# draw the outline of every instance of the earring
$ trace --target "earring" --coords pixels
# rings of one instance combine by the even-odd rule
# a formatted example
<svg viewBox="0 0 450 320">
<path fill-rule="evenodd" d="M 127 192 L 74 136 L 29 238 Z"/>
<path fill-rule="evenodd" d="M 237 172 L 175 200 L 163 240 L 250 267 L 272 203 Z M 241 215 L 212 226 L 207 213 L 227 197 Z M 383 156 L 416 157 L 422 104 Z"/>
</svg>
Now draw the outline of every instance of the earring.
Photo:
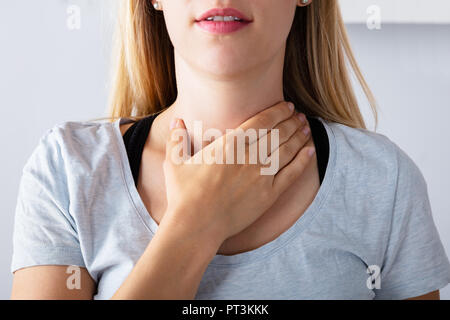
<svg viewBox="0 0 450 320">
<path fill-rule="evenodd" d="M 301 0 L 302 4 L 306 4 L 310 1 L 308 0 L 302 0 L 302 2 Z"/>
<path fill-rule="evenodd" d="M 155 10 L 159 10 L 160 8 L 160 1 L 156 1 L 153 5 L 155 9 Z"/>
</svg>

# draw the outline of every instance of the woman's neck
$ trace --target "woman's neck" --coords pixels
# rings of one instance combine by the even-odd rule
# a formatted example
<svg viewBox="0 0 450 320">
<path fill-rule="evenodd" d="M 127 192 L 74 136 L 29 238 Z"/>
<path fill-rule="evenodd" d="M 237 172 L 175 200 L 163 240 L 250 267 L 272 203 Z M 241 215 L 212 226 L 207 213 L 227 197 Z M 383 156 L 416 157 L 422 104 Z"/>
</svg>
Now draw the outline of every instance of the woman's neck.
<svg viewBox="0 0 450 320">
<path fill-rule="evenodd" d="M 165 142 L 169 135 L 169 124 L 173 118 L 183 119 L 193 143 L 199 138 L 193 136 L 194 121 L 200 121 L 203 132 L 211 128 L 218 129 L 223 133 L 228 129 L 235 128 L 259 112 L 279 102 L 284 100 L 283 91 L 283 75 L 284 53 L 283 51 L 270 61 L 246 71 L 235 75 L 229 74 L 225 76 L 219 75 L 206 74 L 187 65 L 182 59 L 176 58 L 177 82 L 178 95 L 175 103 L 157 117 L 152 126 L 150 137 L 150 144 L 153 150 L 165 152 Z"/>
</svg>

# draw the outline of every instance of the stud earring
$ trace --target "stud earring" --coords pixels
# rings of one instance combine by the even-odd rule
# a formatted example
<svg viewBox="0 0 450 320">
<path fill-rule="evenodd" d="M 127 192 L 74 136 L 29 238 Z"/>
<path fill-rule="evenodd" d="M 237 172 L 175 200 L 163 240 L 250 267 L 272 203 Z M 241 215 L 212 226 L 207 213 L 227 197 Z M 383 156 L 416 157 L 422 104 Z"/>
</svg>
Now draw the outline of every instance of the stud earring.
<svg viewBox="0 0 450 320">
<path fill-rule="evenodd" d="M 155 10 L 159 10 L 161 6 L 160 5 L 160 1 L 156 1 L 153 5 L 155 9 Z"/>
<path fill-rule="evenodd" d="M 302 4 L 307 4 L 309 1 L 310 0 L 302 0 Z"/>
</svg>

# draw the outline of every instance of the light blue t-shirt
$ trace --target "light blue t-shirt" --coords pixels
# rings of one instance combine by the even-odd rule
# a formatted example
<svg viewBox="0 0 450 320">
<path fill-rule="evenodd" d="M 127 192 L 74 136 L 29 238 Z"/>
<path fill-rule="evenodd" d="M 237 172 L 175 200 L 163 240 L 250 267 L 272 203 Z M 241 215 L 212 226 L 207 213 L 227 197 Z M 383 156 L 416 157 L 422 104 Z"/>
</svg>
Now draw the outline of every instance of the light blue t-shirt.
<svg viewBox="0 0 450 320">
<path fill-rule="evenodd" d="M 274 240 L 254 250 L 230 256 L 216 255 L 208 267 L 200 283 L 196 299 L 402 299 L 421 295 L 445 287 L 450 281 L 450 265 L 433 220 L 426 183 L 420 170 L 406 153 L 384 135 L 319 119 L 324 125 L 329 138 L 330 154 L 325 176 L 316 197 L 296 223 Z M 45 133 L 23 169 L 15 215 L 14 244 L 11 270 L 40 265 L 78 265 L 86 268 L 99 287 L 95 299 L 108 299 L 114 294 L 130 272 L 157 230 L 158 226 L 146 209 L 135 186 L 119 124 L 126 123 L 128 119 L 123 118 L 114 122 L 66 122 L 58 124 Z"/>
</svg>

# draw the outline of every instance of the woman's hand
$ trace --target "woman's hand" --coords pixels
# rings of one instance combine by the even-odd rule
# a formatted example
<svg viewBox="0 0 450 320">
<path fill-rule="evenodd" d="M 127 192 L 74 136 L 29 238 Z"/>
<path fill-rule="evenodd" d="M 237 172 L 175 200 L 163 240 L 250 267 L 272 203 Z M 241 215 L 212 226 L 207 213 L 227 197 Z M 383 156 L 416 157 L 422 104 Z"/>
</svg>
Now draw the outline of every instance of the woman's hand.
<svg viewBox="0 0 450 320">
<path fill-rule="evenodd" d="M 311 159 L 314 151 L 314 147 L 304 147 L 311 137 L 310 131 L 305 134 L 303 130 L 308 124 L 305 116 L 295 112 L 292 104 L 281 102 L 259 113 L 245 122 L 240 126 L 211 143 L 193 155 L 180 155 L 179 152 L 184 143 L 185 148 L 190 144 L 186 128 L 182 120 L 177 121 L 166 144 L 166 156 L 163 166 L 164 170 L 168 205 L 167 211 L 161 223 L 172 223 L 194 234 L 207 232 L 211 237 L 211 241 L 219 245 L 226 239 L 238 233 L 256 221 L 301 174 Z M 245 132 L 249 129 L 256 130 L 256 138 L 245 143 L 245 161 L 241 164 L 234 159 L 233 164 L 226 164 L 226 155 L 233 151 L 237 154 L 235 139 L 229 139 L 234 134 L 238 134 L 240 128 Z M 259 160 L 254 164 L 249 164 L 250 154 L 258 150 L 265 140 L 269 148 L 265 152 L 271 162 L 279 159 L 279 169 L 269 175 L 261 175 L 261 168 L 269 166 Z M 213 155 L 214 159 L 222 159 L 222 163 L 205 163 L 204 154 Z M 279 143 L 271 140 L 272 129 L 278 129 Z M 268 129 L 267 135 L 258 136 L 259 129 Z M 174 139 L 175 135 L 183 139 Z"/>
</svg>

